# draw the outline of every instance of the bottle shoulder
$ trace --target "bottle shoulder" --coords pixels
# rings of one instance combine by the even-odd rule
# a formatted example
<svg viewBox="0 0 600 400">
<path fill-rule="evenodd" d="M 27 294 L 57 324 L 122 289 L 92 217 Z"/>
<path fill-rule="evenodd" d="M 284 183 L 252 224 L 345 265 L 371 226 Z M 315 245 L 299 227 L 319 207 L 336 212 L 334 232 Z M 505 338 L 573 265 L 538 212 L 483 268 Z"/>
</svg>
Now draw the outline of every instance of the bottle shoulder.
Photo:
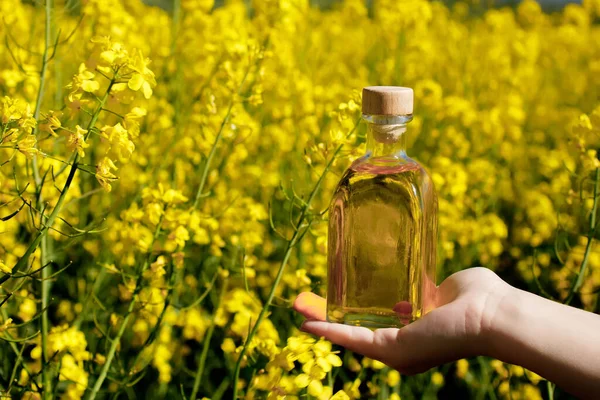
<svg viewBox="0 0 600 400">
<path fill-rule="evenodd" d="M 405 154 L 397 157 L 374 157 L 364 156 L 355 160 L 345 171 L 345 175 L 365 174 L 382 175 L 390 175 L 402 173 L 406 173 L 418 175 L 426 180 L 431 181 L 431 175 L 427 169 L 418 161 Z"/>
<path fill-rule="evenodd" d="M 377 158 L 373 158 L 363 157 L 354 161 L 346 170 L 339 182 L 337 187 L 337 191 L 342 191 L 350 195 L 354 192 L 361 192 L 365 190 L 383 191 L 392 186 L 400 186 L 406 189 L 424 196 L 435 196 L 435 189 L 430 175 L 426 168 L 417 161 L 407 156 L 399 158 L 395 157 Z"/>
<path fill-rule="evenodd" d="M 380 169 L 386 170 L 387 169 L 393 170 L 393 169 L 416 170 L 418 169 L 427 172 L 423 166 L 415 159 L 410 157 L 406 153 L 402 153 L 392 156 L 384 156 L 374 157 L 367 154 L 353 161 L 353 162 L 347 169 L 362 170 L 372 170 L 376 171 Z"/>
</svg>

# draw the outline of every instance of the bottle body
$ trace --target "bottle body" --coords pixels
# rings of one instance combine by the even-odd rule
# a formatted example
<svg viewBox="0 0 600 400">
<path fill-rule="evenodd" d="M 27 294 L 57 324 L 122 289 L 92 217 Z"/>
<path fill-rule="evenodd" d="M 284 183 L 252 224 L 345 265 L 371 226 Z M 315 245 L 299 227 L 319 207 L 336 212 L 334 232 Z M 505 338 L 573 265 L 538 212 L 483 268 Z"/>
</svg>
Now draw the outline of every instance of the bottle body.
<svg viewBox="0 0 600 400">
<path fill-rule="evenodd" d="M 437 198 L 431 178 L 423 167 L 407 156 L 403 148 L 401 135 L 405 129 L 400 129 L 400 136 L 383 138 L 387 142 L 388 151 L 368 151 L 365 156 L 355 161 L 345 173 L 337 186 L 329 211 L 327 317 L 329 321 L 371 327 L 401 327 L 419 318 L 432 307 L 435 284 L 436 245 L 437 237 Z M 373 132 L 369 132 L 372 141 L 381 141 L 382 136 L 373 138 Z"/>
</svg>

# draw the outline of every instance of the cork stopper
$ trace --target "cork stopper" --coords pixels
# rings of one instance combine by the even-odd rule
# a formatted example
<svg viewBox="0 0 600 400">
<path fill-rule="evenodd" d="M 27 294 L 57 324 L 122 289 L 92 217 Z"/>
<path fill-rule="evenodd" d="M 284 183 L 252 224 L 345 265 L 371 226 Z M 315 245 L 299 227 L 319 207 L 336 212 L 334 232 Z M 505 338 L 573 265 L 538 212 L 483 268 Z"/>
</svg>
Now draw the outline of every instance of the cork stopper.
<svg viewBox="0 0 600 400">
<path fill-rule="evenodd" d="M 411 115 L 413 112 L 413 100 L 414 96 L 412 88 L 391 86 L 370 86 L 363 88 L 362 96 L 362 110 L 363 114 L 372 115 Z"/>
</svg>

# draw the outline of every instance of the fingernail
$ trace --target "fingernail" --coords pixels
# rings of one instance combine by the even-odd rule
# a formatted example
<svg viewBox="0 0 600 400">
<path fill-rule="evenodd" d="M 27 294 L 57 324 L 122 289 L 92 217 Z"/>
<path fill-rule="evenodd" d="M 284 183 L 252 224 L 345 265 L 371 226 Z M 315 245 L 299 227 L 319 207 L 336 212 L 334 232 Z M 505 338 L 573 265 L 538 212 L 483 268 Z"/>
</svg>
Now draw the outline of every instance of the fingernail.
<svg viewBox="0 0 600 400">
<path fill-rule="evenodd" d="M 305 332 L 306 332 L 305 327 L 305 322 L 302 322 L 302 323 L 299 328 L 300 331 Z"/>
</svg>

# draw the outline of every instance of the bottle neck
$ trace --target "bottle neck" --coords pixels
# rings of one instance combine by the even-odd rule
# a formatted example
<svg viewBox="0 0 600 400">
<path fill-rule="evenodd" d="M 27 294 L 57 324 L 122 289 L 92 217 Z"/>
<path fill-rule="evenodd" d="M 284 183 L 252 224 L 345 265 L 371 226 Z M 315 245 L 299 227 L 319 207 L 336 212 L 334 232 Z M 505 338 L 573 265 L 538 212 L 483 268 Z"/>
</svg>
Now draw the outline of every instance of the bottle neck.
<svg viewBox="0 0 600 400">
<path fill-rule="evenodd" d="M 407 125 L 412 119 L 412 115 L 389 116 L 362 115 L 367 123 L 367 137 L 366 141 L 367 153 L 370 157 L 393 157 L 398 158 L 406 155 L 406 133 Z"/>
</svg>

